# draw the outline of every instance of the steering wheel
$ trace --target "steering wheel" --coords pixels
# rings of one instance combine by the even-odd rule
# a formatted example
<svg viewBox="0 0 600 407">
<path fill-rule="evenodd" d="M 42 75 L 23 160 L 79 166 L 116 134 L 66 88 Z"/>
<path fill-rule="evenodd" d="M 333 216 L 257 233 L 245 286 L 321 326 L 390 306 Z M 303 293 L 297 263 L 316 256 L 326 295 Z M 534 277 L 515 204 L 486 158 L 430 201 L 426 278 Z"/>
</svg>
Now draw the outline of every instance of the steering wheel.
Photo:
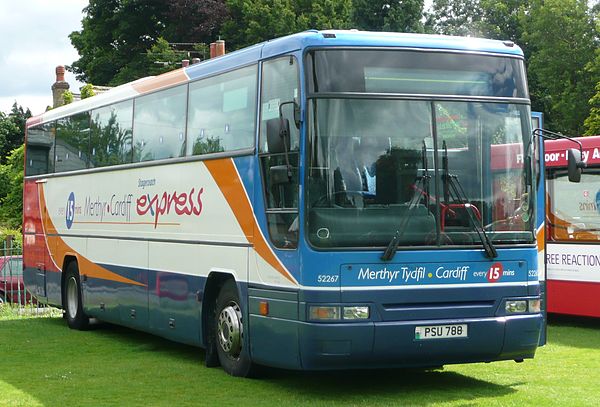
<svg viewBox="0 0 600 407">
<path fill-rule="evenodd" d="M 493 227 L 503 226 L 507 227 L 507 230 L 510 230 L 511 226 L 521 221 L 520 217 L 517 215 L 513 216 L 511 216 L 504 219 L 497 220 L 490 223 L 484 226 L 483 225 L 483 229 L 487 232 L 488 231 L 493 231 Z"/>
</svg>

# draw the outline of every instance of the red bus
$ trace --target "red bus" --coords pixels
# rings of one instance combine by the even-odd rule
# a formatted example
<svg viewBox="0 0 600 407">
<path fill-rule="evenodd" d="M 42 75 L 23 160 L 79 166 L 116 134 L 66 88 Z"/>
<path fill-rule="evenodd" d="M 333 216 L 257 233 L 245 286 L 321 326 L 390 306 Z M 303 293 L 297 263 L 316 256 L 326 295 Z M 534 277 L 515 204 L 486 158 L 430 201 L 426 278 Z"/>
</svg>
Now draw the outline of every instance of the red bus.
<svg viewBox="0 0 600 407">
<path fill-rule="evenodd" d="M 568 182 L 567 173 L 567 150 L 574 147 L 573 142 L 566 140 L 545 140 L 545 160 L 547 184 L 546 197 L 546 258 L 548 299 L 547 312 L 552 313 L 600 317 L 600 136 L 576 138 L 582 145 L 582 157 L 586 165 L 579 183 Z"/>
</svg>

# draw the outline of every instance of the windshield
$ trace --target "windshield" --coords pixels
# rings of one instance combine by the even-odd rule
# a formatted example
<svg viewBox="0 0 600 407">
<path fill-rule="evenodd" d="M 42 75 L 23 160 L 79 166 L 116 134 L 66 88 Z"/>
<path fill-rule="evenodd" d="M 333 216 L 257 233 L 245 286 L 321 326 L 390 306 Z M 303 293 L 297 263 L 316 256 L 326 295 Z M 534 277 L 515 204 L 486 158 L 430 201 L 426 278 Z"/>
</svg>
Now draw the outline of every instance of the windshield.
<svg viewBox="0 0 600 407">
<path fill-rule="evenodd" d="M 508 103 L 379 99 L 375 97 L 347 98 L 323 98 L 314 97 L 309 100 L 309 134 L 307 204 L 307 232 L 310 243 L 317 247 L 386 247 L 396 232 L 401 246 L 416 246 L 481 245 L 482 241 L 476 230 L 483 228 L 495 244 L 533 242 L 531 189 L 531 160 L 523 158 L 529 153 L 530 123 L 528 106 Z"/>
</svg>

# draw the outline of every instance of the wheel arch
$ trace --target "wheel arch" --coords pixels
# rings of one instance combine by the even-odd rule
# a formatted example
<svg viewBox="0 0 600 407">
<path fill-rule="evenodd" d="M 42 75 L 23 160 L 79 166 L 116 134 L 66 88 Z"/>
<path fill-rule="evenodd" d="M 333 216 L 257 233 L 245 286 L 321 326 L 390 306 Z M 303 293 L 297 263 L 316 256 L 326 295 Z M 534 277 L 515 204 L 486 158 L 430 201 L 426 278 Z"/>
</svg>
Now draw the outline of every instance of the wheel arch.
<svg viewBox="0 0 600 407">
<path fill-rule="evenodd" d="M 202 300 L 201 327 L 201 339 L 203 347 L 207 347 L 209 343 L 209 337 L 211 334 L 210 325 L 211 327 L 211 319 L 214 315 L 214 311 L 218 295 L 221 288 L 228 280 L 233 280 L 237 284 L 236 276 L 232 272 L 220 271 L 211 271 L 208 276 L 204 287 Z M 239 293 L 239 286 L 238 288 L 238 295 Z"/>
</svg>

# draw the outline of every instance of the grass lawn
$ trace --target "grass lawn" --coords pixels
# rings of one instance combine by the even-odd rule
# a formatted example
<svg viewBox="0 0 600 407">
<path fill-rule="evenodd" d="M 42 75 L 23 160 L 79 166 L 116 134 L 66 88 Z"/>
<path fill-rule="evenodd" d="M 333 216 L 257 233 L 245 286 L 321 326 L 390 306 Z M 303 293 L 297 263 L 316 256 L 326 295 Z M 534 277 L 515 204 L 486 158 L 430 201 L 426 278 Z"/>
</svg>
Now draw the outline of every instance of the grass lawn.
<svg viewBox="0 0 600 407">
<path fill-rule="evenodd" d="M 543 406 L 550 405 L 599 405 L 600 396 L 600 321 L 588 319 L 552 318 L 548 330 L 549 344 L 539 350 L 535 359 L 519 364 L 511 361 L 482 364 L 447 366 L 442 370 L 392 370 L 310 373 L 269 370 L 261 380 L 238 379 L 228 376 L 220 369 L 203 367 L 204 352 L 200 349 L 178 344 L 136 331 L 109 325 L 85 332 L 69 330 L 60 315 L 23 316 L 6 307 L 0 307 L 0 406 L 173 406 L 196 405 L 202 406 L 309 405 L 459 405 Z"/>
</svg>

